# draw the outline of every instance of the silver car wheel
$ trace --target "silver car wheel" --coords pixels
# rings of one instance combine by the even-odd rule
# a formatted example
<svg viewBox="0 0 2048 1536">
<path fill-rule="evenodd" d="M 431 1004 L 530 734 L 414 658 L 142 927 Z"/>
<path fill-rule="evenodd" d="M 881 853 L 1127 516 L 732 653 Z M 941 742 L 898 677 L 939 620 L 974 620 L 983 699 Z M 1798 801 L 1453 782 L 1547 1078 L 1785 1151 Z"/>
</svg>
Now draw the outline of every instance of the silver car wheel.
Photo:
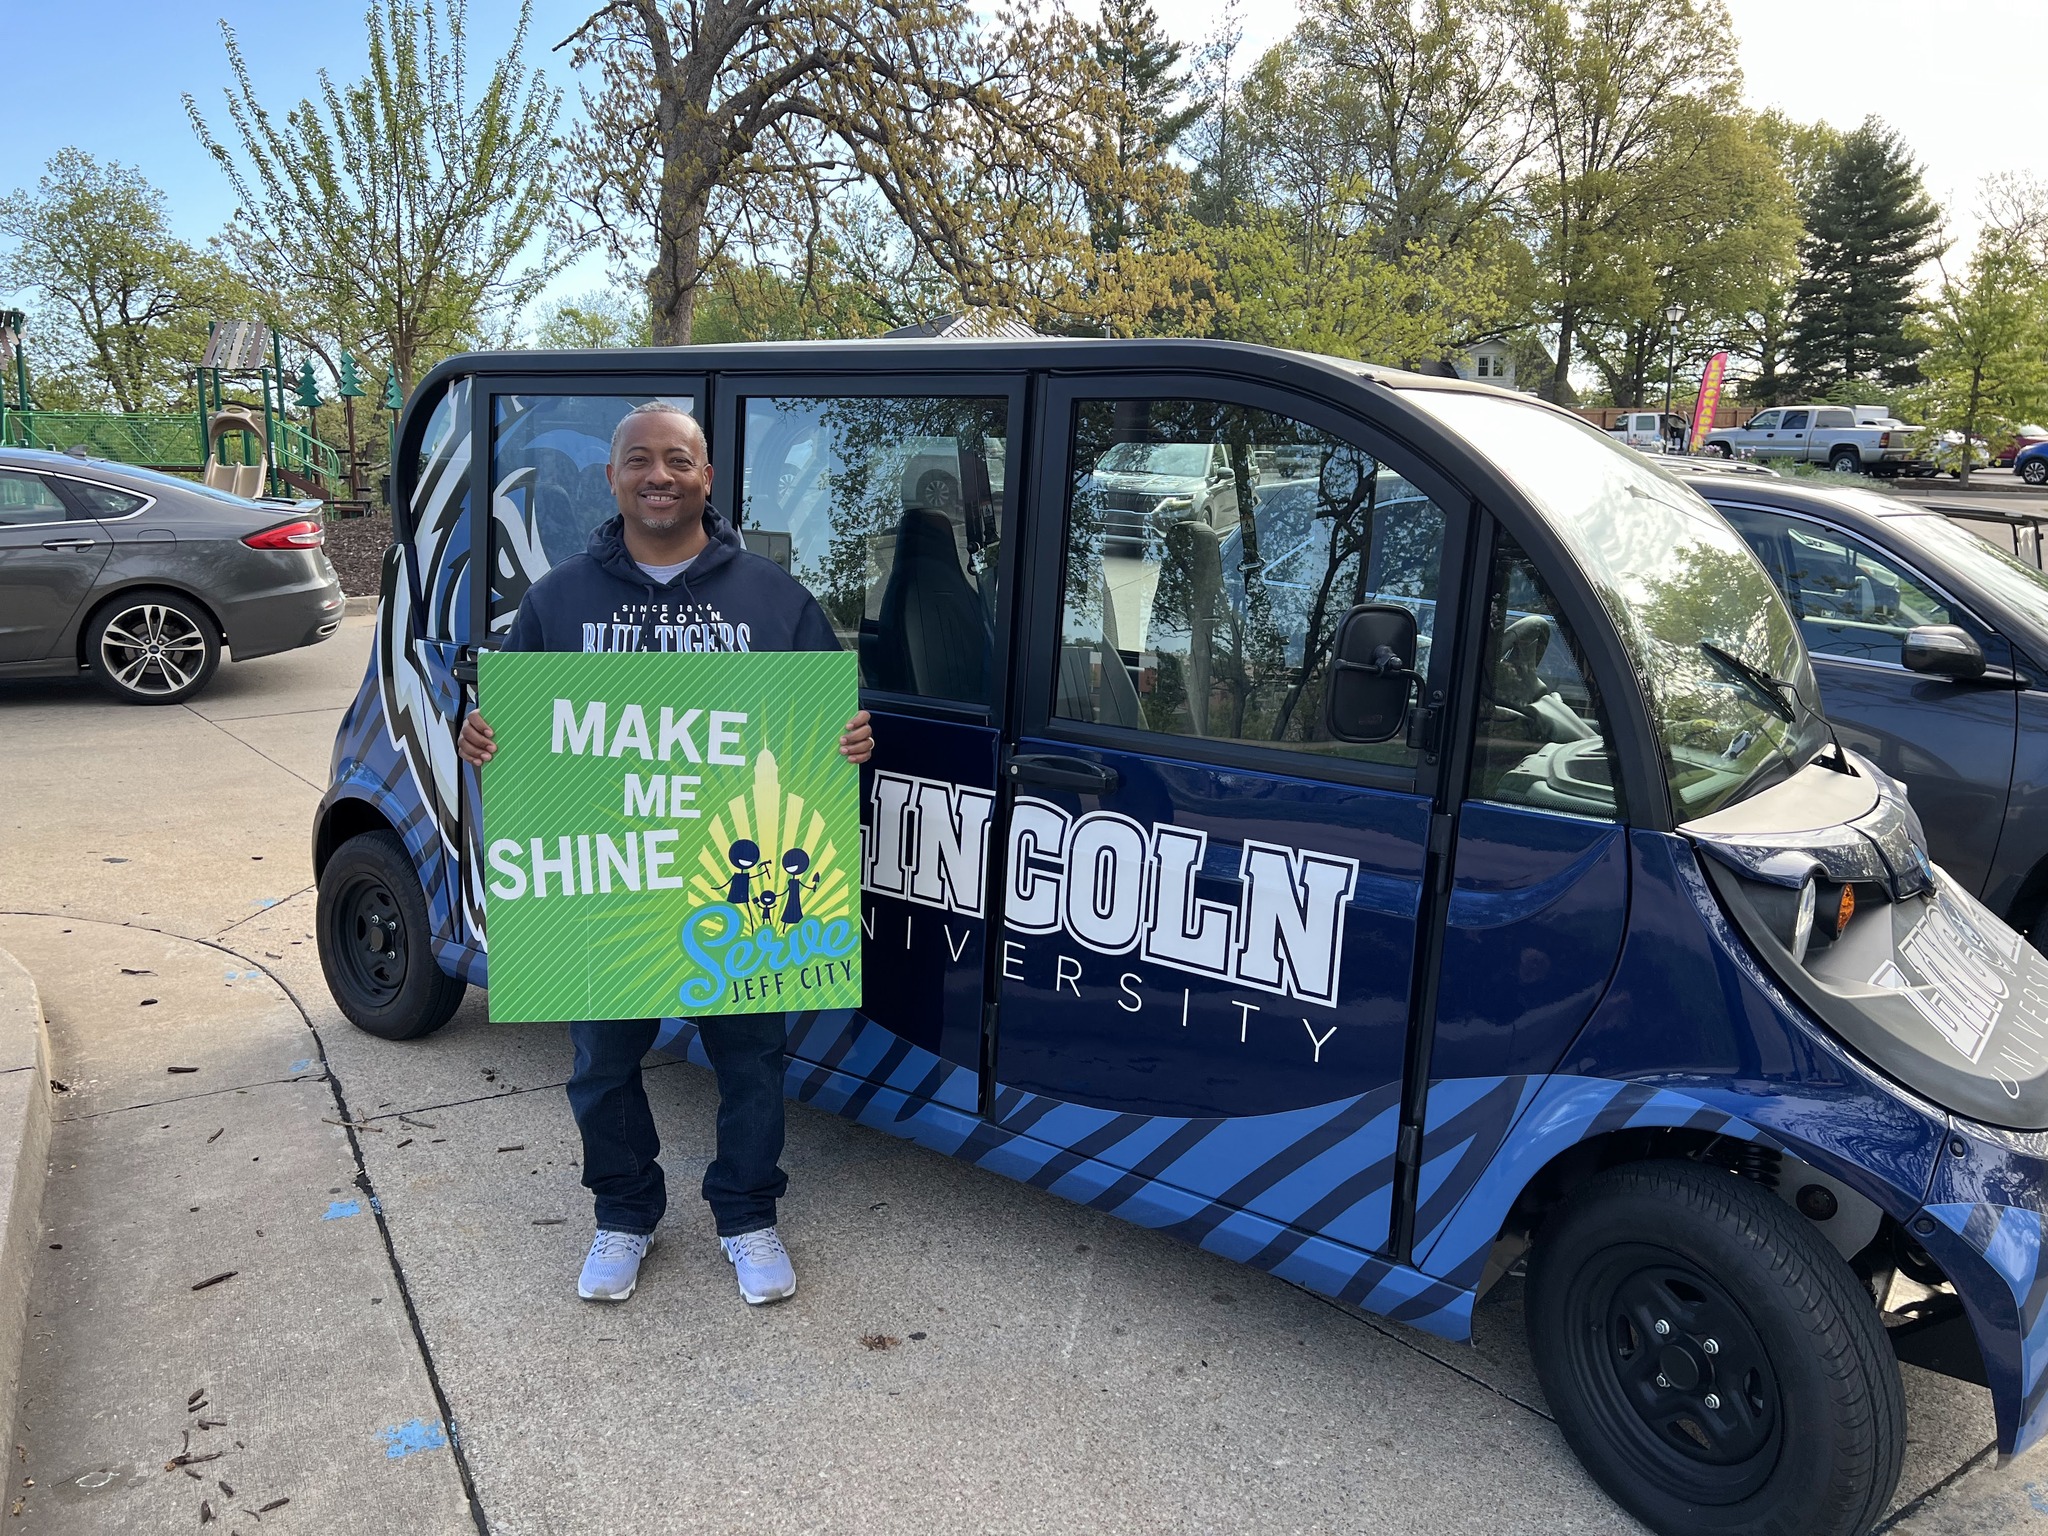
<svg viewBox="0 0 2048 1536">
<path fill-rule="evenodd" d="M 100 641 L 100 663 L 127 690 L 146 695 L 168 695 L 189 688 L 202 671 L 207 657 L 206 639 L 190 617 L 171 606 L 145 602 L 119 612 L 106 625 Z"/>
</svg>

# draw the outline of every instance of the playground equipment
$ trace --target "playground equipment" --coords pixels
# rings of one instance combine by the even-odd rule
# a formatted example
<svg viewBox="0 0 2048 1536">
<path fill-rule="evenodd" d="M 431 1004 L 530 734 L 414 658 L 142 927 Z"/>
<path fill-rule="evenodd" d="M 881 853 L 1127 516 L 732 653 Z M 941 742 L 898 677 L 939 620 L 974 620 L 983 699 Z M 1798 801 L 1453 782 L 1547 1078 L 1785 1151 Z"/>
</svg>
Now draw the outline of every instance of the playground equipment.
<svg viewBox="0 0 2048 1536">
<path fill-rule="evenodd" d="M 205 354 L 194 372 L 197 411 L 138 413 L 48 411 L 34 408 L 21 336 L 25 316 L 0 310 L 0 445 L 84 454 L 202 478 L 205 483 L 252 495 L 303 494 L 338 504 L 337 510 L 361 503 L 362 470 L 355 450 L 354 403 L 364 396 L 353 359 L 343 354 L 340 386 L 349 436 L 348 456 L 320 439 L 290 413 L 296 406 L 308 422 L 320 401 L 309 358 L 294 375 L 285 372 L 280 339 L 268 327 L 253 321 L 212 322 Z M 258 402 L 228 399 L 228 389 L 237 385 L 255 387 Z M 14 402 L 8 401 L 4 364 L 12 363 Z"/>
</svg>

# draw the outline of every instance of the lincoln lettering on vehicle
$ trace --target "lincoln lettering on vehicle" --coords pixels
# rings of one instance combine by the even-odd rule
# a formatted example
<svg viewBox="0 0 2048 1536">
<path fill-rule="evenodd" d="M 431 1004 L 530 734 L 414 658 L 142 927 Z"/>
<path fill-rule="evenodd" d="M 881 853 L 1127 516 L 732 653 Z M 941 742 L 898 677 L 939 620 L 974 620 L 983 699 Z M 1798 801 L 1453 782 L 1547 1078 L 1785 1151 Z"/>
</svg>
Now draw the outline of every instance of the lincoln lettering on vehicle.
<svg viewBox="0 0 2048 1536">
<path fill-rule="evenodd" d="M 1063 935 L 1085 950 L 1104 957 L 1136 953 L 1146 963 L 1316 1005 L 1334 1007 L 1340 986 L 1344 914 L 1359 877 L 1356 859 L 1246 839 L 1236 860 L 1241 892 L 1234 903 L 1196 895 L 1208 845 L 1204 831 L 1137 822 L 1101 809 L 1076 816 L 1050 802 L 1025 795 L 1012 808 L 1003 917 L 1006 928 L 1023 935 Z M 993 794 L 939 781 L 878 772 L 870 789 L 864 865 L 866 890 L 963 916 L 982 917 Z M 1078 994 L 1081 960 L 1062 955 L 1054 981 Z M 1125 1011 L 1136 1012 L 1140 973 L 1125 972 L 1119 982 Z M 1026 952 L 1022 940 L 1005 942 L 1006 970 Z"/>
</svg>

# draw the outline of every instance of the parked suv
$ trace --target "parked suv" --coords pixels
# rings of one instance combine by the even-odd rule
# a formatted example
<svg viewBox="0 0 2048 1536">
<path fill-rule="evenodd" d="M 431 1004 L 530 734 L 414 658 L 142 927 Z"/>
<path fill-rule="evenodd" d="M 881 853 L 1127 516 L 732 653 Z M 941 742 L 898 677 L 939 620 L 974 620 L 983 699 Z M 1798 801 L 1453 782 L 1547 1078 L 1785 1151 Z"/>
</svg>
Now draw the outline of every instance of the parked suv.
<svg viewBox="0 0 2048 1536">
<path fill-rule="evenodd" d="M 1787 601 L 1812 658 L 1823 711 L 1845 746 L 1869 757 L 1904 784 L 1942 867 L 2013 927 L 2048 945 L 2048 577 L 1938 513 L 1873 489 L 1812 485 L 1766 477 L 1735 477 L 1693 470 L 1684 477 L 1742 533 Z"/>
<path fill-rule="evenodd" d="M 2032 1445 L 2048 1422 L 2041 1224 L 2048 1207 L 2047 963 L 1935 864 L 1896 778 L 1828 729 L 1796 621 L 1741 537 L 1688 488 L 1565 411 L 1486 386 L 1219 342 L 1049 341 L 774 345 L 455 357 L 423 379 L 398 427 L 396 545 L 385 572 L 379 639 L 312 828 L 322 965 L 343 1012 L 382 1036 L 426 1035 L 490 969 L 481 907 L 480 778 L 454 752 L 479 650 L 499 642 L 527 586 L 611 514 L 594 466 L 623 412 L 651 397 L 689 403 L 707 425 L 717 511 L 786 552 L 862 665 L 877 752 L 863 772 L 865 1005 L 857 1012 L 790 1016 L 790 1086 L 807 1100 L 1454 1340 L 1469 1337 L 1475 1301 L 1526 1256 L 1530 1348 L 1561 1430 L 1603 1488 L 1658 1532 L 1864 1533 L 1888 1507 L 1906 1437 L 1900 1357 L 1988 1382 L 2006 1453 Z M 1104 523 L 1100 487 L 1163 444 L 1194 449 L 1187 480 L 1240 477 L 1235 526 L 1191 516 L 1131 531 Z M 893 470 L 909 437 L 973 464 L 1007 455 L 992 539 L 945 538 Z M 801 490 L 804 465 L 838 464 L 823 505 Z M 692 1024 L 664 1024 L 668 1049 L 706 1060 Z M 1887 1310 L 1898 1273 L 1913 1279 L 1911 1310 Z"/>
</svg>

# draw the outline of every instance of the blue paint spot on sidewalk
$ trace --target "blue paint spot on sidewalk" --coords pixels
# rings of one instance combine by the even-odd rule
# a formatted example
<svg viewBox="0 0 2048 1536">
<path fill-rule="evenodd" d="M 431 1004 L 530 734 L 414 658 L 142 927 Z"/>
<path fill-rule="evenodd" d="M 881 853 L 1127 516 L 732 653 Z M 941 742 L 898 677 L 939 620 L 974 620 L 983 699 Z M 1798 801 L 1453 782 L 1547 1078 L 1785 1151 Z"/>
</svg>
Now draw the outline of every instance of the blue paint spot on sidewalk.
<svg viewBox="0 0 2048 1536">
<path fill-rule="evenodd" d="M 293 1063 L 288 1070 L 292 1074 L 299 1074 L 311 1068 L 314 1064 L 311 1059 L 301 1059 Z"/>
<path fill-rule="evenodd" d="M 2031 1507 L 2035 1513 L 2048 1514 L 2048 1498 L 2037 1484 L 2030 1482 L 2025 1485 Z"/>
<path fill-rule="evenodd" d="M 405 1424 L 386 1427 L 380 1433 L 386 1444 L 386 1456 L 390 1459 L 398 1459 L 417 1452 L 445 1448 L 448 1442 L 444 1429 L 438 1421 L 431 1424 L 417 1418 Z"/>
<path fill-rule="evenodd" d="M 259 898 L 252 900 L 251 904 L 260 909 L 267 909 L 277 904 L 277 898 Z"/>
<path fill-rule="evenodd" d="M 348 1201 L 332 1201 L 322 1219 L 329 1221 L 361 1214 L 361 1205 L 358 1201 L 350 1200 Z"/>
</svg>

